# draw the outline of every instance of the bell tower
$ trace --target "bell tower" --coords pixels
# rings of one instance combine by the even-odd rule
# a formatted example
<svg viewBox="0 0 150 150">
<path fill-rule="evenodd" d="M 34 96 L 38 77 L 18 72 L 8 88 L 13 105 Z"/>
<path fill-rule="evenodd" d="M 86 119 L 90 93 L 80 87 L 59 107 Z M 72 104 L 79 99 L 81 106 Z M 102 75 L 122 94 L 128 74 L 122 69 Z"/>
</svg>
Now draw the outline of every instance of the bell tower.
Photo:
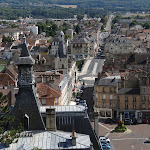
<svg viewBox="0 0 150 150">
<path fill-rule="evenodd" d="M 17 95 L 16 96 L 16 100 L 14 108 L 15 122 L 16 127 L 21 121 L 25 129 L 32 130 L 43 130 L 45 129 L 45 125 L 43 121 L 43 119 L 39 110 L 39 106 L 41 105 L 37 95 L 36 89 L 36 85 L 34 81 L 33 72 L 33 66 L 35 62 L 28 50 L 25 37 L 23 38 L 23 42 L 21 45 L 21 54 L 16 64 L 18 67 L 18 83 L 19 91 Z"/>
</svg>

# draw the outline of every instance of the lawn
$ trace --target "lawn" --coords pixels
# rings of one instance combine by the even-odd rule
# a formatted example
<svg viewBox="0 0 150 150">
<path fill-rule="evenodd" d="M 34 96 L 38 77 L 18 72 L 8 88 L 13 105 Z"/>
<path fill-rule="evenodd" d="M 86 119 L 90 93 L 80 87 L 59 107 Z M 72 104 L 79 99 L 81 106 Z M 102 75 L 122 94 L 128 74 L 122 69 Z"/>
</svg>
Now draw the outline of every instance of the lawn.
<svg viewBox="0 0 150 150">
<path fill-rule="evenodd" d="M 7 60 L 0 60 L 0 72 L 3 70 L 8 62 Z"/>
</svg>

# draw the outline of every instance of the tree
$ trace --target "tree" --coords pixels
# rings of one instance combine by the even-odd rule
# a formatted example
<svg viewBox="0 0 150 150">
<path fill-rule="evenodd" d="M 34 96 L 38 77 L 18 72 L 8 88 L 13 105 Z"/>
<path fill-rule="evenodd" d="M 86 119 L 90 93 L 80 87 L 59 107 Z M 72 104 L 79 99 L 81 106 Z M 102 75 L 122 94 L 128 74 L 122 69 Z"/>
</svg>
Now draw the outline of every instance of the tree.
<svg viewBox="0 0 150 150">
<path fill-rule="evenodd" d="M 129 25 L 130 27 L 134 26 L 138 24 L 137 20 L 132 21 Z"/>
<path fill-rule="evenodd" d="M 3 36 L 2 41 L 2 42 L 7 43 L 8 42 L 12 42 L 11 36 L 10 38 L 9 36 L 7 37 Z"/>
<path fill-rule="evenodd" d="M 9 131 L 9 128 L 13 122 L 14 121 L 14 117 L 10 114 L 10 110 L 8 106 L 8 101 L 7 97 L 2 94 L 2 92 L 0 92 L 0 135 L 3 135 L 1 136 L 0 137 L 0 144 L 2 143 L 6 143 L 4 144 L 8 145 L 14 142 L 17 142 L 17 138 L 19 137 L 19 132 L 20 134 L 23 130 L 23 128 L 20 122 L 20 125 L 19 123 L 18 129 L 14 129 L 13 126 Z"/>
<path fill-rule="evenodd" d="M 75 25 L 75 31 L 78 35 L 80 31 L 81 33 L 81 30 L 78 24 L 76 27 Z"/>
<path fill-rule="evenodd" d="M 77 16 L 77 20 L 80 21 L 81 21 L 82 18 L 83 20 L 83 15 L 79 14 Z"/>
</svg>

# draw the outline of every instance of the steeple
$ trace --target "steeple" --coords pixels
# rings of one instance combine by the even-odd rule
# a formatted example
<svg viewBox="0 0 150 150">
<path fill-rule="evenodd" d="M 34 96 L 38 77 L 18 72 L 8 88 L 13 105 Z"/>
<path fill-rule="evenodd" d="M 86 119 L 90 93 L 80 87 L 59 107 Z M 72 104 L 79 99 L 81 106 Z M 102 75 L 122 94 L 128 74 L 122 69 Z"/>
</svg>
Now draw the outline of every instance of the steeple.
<svg viewBox="0 0 150 150">
<path fill-rule="evenodd" d="M 30 56 L 26 43 L 26 37 L 24 35 L 23 40 L 23 42 L 21 46 L 22 46 L 22 49 L 20 57 L 26 57 Z"/>
<path fill-rule="evenodd" d="M 21 45 L 21 54 L 16 64 L 17 64 L 18 68 L 18 83 L 19 91 L 17 95 L 16 96 L 16 100 L 14 108 L 15 122 L 15 126 L 16 126 L 21 122 L 23 125 L 25 129 L 32 130 L 43 130 L 45 129 L 45 125 L 42 118 L 41 114 L 39 110 L 40 102 L 38 97 L 37 96 L 37 92 L 35 86 L 36 86 L 34 81 L 33 72 L 33 66 L 35 62 L 31 55 L 30 54 L 25 41 L 26 41 L 24 37 L 23 42 Z"/>
</svg>

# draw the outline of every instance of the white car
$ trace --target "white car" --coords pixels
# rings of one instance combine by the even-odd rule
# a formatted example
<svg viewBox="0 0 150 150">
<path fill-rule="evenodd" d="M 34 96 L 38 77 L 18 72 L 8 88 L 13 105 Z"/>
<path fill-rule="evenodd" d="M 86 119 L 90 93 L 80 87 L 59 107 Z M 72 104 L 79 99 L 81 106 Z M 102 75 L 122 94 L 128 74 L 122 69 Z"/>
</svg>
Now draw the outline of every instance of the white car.
<svg viewBox="0 0 150 150">
<path fill-rule="evenodd" d="M 110 143 L 110 139 L 107 137 L 103 136 L 99 136 L 99 141 L 107 141 L 105 142 Z"/>
<path fill-rule="evenodd" d="M 150 143 L 150 138 L 149 138 L 143 143 Z"/>
</svg>

